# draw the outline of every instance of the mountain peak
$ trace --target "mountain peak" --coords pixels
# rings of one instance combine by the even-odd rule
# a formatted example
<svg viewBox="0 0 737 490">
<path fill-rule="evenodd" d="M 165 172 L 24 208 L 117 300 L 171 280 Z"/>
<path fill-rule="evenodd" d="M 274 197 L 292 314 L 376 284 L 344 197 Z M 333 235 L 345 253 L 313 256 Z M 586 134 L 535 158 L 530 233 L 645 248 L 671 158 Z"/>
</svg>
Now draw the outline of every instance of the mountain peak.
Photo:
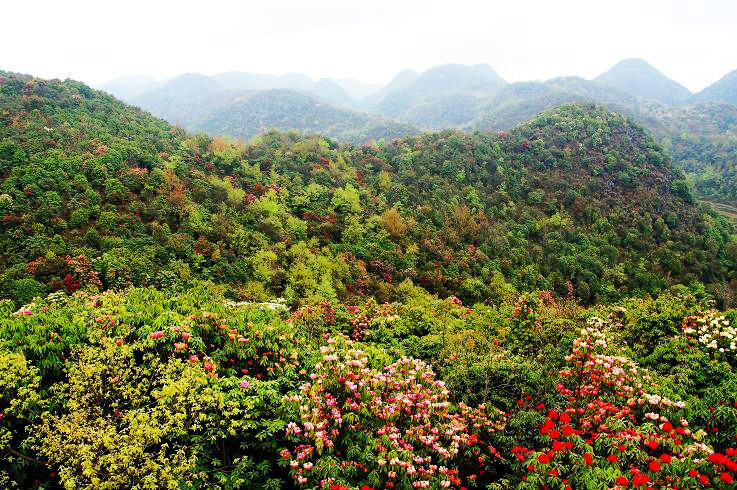
<svg viewBox="0 0 737 490">
<path fill-rule="evenodd" d="M 660 73 L 655 67 L 643 59 L 641 58 L 626 58 L 619 61 L 614 67 L 625 67 L 641 69 L 647 69 L 656 72 Z"/>
<path fill-rule="evenodd" d="M 212 78 L 198 73 L 185 73 L 169 80 L 164 87 L 169 90 L 182 91 L 211 91 L 221 88 L 219 84 Z"/>
<path fill-rule="evenodd" d="M 692 95 L 689 90 L 677 82 L 669 78 L 653 66 L 644 60 L 637 58 L 630 58 L 622 60 L 593 80 L 595 81 L 628 92 L 633 95 L 658 101 L 671 106 L 684 103 L 690 99 Z"/>
<path fill-rule="evenodd" d="M 506 83 L 491 66 L 487 64 L 467 65 L 455 63 L 448 63 L 446 64 L 438 65 L 430 68 L 421 74 L 418 81 L 425 79 L 446 79 L 454 83 L 461 83 L 465 84 L 471 81 L 475 83 L 482 80 L 500 86 Z"/>
<path fill-rule="evenodd" d="M 698 102 L 719 102 L 731 104 L 737 106 L 737 70 L 733 70 L 714 83 L 695 95 L 694 100 Z"/>
</svg>

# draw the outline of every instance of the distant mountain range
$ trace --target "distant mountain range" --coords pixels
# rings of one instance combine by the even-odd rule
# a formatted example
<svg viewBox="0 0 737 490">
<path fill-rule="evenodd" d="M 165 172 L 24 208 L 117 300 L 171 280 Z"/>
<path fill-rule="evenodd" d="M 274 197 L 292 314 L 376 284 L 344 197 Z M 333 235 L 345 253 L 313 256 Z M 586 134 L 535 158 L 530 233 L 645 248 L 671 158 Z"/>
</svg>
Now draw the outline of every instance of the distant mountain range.
<svg viewBox="0 0 737 490">
<path fill-rule="evenodd" d="M 138 103 L 144 107 L 151 103 L 152 97 L 142 97 L 152 93 L 165 96 L 202 91 L 245 91 L 283 89 L 298 91 L 338 107 L 377 113 L 390 117 L 413 120 L 420 127 L 433 127 L 437 124 L 425 124 L 421 116 L 423 106 L 446 99 L 458 102 L 458 95 L 466 96 L 465 106 L 470 106 L 472 102 L 484 102 L 501 88 L 509 84 L 489 65 L 446 64 L 433 67 L 420 74 L 408 69 L 400 71 L 387 85 L 367 84 L 351 78 L 341 79 L 324 78 L 315 80 L 303 74 L 295 73 L 280 75 L 258 74 L 232 71 L 210 76 L 186 74 L 168 80 L 158 81 L 146 75 L 135 75 L 106 82 L 96 87 L 128 102 Z M 634 96 L 652 100 L 670 106 L 688 105 L 703 102 L 717 102 L 737 105 L 737 69 L 694 95 L 686 87 L 671 79 L 642 59 L 632 58 L 620 61 L 608 70 L 596 77 L 592 81 Z"/>
<path fill-rule="evenodd" d="M 446 64 L 433 67 L 421 73 L 403 69 L 387 85 L 365 84 L 353 79 L 314 79 L 302 74 L 270 75 L 229 72 L 212 76 L 185 74 L 163 82 L 144 76 L 127 77 L 102 84 L 99 88 L 186 129 L 248 140 L 270 128 L 293 129 L 310 133 L 322 133 L 340 141 L 361 142 L 383 138 L 388 139 L 415 134 L 422 130 L 457 129 L 491 131 L 506 130 L 533 117 L 542 111 L 570 102 L 593 102 L 622 113 L 649 129 L 687 172 L 699 195 L 723 201 L 737 202 L 737 121 L 733 118 L 737 105 L 737 69 L 695 95 L 642 59 L 625 59 L 592 80 L 575 77 L 560 77 L 542 81 L 508 83 L 489 65 Z"/>
</svg>

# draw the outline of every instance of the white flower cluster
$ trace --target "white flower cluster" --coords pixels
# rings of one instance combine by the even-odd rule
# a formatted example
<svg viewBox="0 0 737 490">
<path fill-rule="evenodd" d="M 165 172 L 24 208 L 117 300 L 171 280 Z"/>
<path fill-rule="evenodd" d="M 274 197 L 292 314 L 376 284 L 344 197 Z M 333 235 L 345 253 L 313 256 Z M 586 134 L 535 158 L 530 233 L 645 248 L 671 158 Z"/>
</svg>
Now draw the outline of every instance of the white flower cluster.
<svg viewBox="0 0 737 490">
<path fill-rule="evenodd" d="M 285 298 L 278 298 L 272 301 L 262 302 L 255 302 L 243 301 L 237 302 L 230 300 L 225 301 L 225 306 L 229 308 L 235 308 L 252 305 L 261 306 L 265 307 L 272 310 L 287 310 L 289 309 L 285 302 Z"/>
<path fill-rule="evenodd" d="M 66 305 L 69 301 L 70 297 L 65 292 L 60 290 L 49 294 L 44 300 L 51 305 L 60 306 Z"/>
<path fill-rule="evenodd" d="M 605 330 L 607 326 L 607 322 L 597 317 L 592 317 L 587 322 L 587 327 L 582 329 L 578 340 L 582 342 L 591 341 L 594 346 L 600 347 L 605 349 L 608 347 L 607 336 Z"/>
<path fill-rule="evenodd" d="M 683 330 L 685 334 L 693 334 L 697 336 L 698 342 L 708 349 L 721 352 L 733 352 L 737 351 L 737 330 L 731 325 L 724 315 L 712 317 L 705 316 L 697 318 L 694 325 L 685 326 Z"/>
<path fill-rule="evenodd" d="M 641 405 L 649 404 L 651 405 L 663 407 L 674 407 L 680 409 L 686 408 L 686 403 L 682 401 L 673 401 L 668 398 L 662 397 L 660 395 L 647 393 L 643 393 L 641 398 L 637 402 Z M 645 414 L 645 416 L 654 420 L 657 420 L 663 416 L 651 413 Z"/>
</svg>

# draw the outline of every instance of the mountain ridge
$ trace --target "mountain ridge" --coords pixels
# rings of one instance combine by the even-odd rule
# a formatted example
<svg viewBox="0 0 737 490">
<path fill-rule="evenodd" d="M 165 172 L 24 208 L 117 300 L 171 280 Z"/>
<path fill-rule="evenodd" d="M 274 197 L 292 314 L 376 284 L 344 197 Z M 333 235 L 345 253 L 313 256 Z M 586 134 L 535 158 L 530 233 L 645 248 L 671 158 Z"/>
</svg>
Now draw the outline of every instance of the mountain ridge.
<svg viewBox="0 0 737 490">
<path fill-rule="evenodd" d="M 720 79 L 693 96 L 693 100 L 697 102 L 719 102 L 726 103 L 737 106 L 737 70 L 733 70 Z"/>
<path fill-rule="evenodd" d="M 711 123 L 728 117 L 732 109 L 724 105 L 709 103 L 709 99 L 730 100 L 730 75 L 679 105 L 668 99 L 664 102 L 637 95 L 638 90 L 632 91 L 577 77 L 559 77 L 544 81 L 516 82 L 499 86 L 501 80 L 489 66 L 447 64 L 432 68 L 421 74 L 408 70 L 400 71 L 388 85 L 349 106 L 346 93 L 336 96 L 343 102 L 331 104 L 337 108 L 364 109 L 361 115 L 351 113 L 342 125 L 321 126 L 306 123 L 307 101 L 299 104 L 300 110 L 290 122 L 288 106 L 272 100 L 271 108 L 279 107 L 282 113 L 265 114 L 266 105 L 259 106 L 258 113 L 262 121 L 272 120 L 280 123 L 276 127 L 322 131 L 343 141 L 360 142 L 356 135 L 377 138 L 389 138 L 413 133 L 412 128 L 435 130 L 453 127 L 469 130 L 505 130 L 557 105 L 574 102 L 595 102 L 624 113 L 643 124 L 672 152 L 678 164 L 689 172 L 689 177 L 700 196 L 726 203 L 737 203 L 737 187 L 731 158 L 737 153 L 737 126 Z M 158 96 L 152 101 L 140 105 L 171 121 L 192 129 L 230 128 L 226 134 L 250 138 L 254 134 L 248 127 L 264 127 L 250 124 L 246 113 L 238 111 L 243 120 L 237 122 L 223 107 L 239 93 L 223 91 L 219 96 L 196 94 L 183 101 L 175 97 Z M 472 82 L 464 83 L 462 75 L 456 83 L 433 82 L 433 73 L 471 73 L 473 80 L 485 80 L 486 93 Z M 624 60 L 615 66 L 634 64 L 636 69 L 656 73 L 655 82 L 668 85 L 670 81 L 643 60 Z M 330 120 L 337 112 L 319 104 L 314 106 L 314 120 Z M 384 121 L 370 130 L 362 126 L 377 114 Z M 217 122 L 209 116 L 214 113 L 221 114 L 225 121 Z M 329 91 L 321 99 L 329 103 L 331 97 Z M 306 83 L 307 77 L 295 75 L 295 79 Z M 703 120 L 708 131 L 697 129 Z M 197 125 L 207 118 L 207 125 Z M 686 94 L 681 90 L 681 101 Z M 270 100 L 265 94 L 261 100 Z M 176 107 L 180 112 L 170 112 Z"/>
<path fill-rule="evenodd" d="M 620 89 L 637 96 L 648 98 L 670 105 L 677 105 L 687 102 L 693 95 L 690 91 L 677 82 L 667 77 L 661 72 L 644 60 L 637 58 L 628 58 L 617 63 L 608 70 L 596 77 L 594 81 Z"/>
</svg>

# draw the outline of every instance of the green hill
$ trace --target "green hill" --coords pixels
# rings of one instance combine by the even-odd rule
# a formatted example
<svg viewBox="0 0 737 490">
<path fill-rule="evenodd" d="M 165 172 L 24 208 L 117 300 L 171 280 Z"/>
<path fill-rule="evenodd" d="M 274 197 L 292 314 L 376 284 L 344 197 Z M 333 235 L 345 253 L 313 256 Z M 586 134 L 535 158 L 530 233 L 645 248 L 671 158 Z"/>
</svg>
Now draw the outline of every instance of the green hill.
<svg viewBox="0 0 737 490">
<path fill-rule="evenodd" d="M 395 118 L 403 122 L 427 128 L 447 127 L 458 124 L 458 117 L 452 115 L 440 120 L 447 113 L 446 109 L 461 97 L 463 106 L 468 106 L 477 100 L 494 93 L 507 83 L 488 65 L 476 65 L 446 64 L 430 68 L 410 82 L 386 93 L 376 106 L 375 111 L 383 116 Z M 430 106 L 438 104 L 442 107 L 434 112 L 436 121 L 430 122 L 423 116 L 428 112 L 420 106 Z"/>
<path fill-rule="evenodd" d="M 367 96 L 364 100 L 364 105 L 370 109 L 372 109 L 388 94 L 394 91 L 402 88 L 414 82 L 420 75 L 419 73 L 405 68 L 395 75 L 389 83 L 377 91 Z"/>
<path fill-rule="evenodd" d="M 737 109 L 734 105 L 714 103 L 671 107 L 593 82 L 574 77 L 564 77 L 541 82 L 525 82 L 509 84 L 501 89 L 495 95 L 476 106 L 474 120 L 464 126 L 468 129 L 487 130 L 504 130 L 529 119 L 541 112 L 565 103 L 582 103 L 595 102 L 609 109 L 626 115 L 649 130 L 655 138 L 672 155 L 675 166 L 685 171 L 700 196 L 731 203 L 737 202 L 737 189 L 735 185 L 735 162 L 737 158 Z"/>
<path fill-rule="evenodd" d="M 378 116 L 345 109 L 340 109 L 305 94 L 290 90 L 266 90 L 247 93 L 240 93 L 213 105 L 212 110 L 187 124 L 187 128 L 212 134 L 248 140 L 272 128 L 283 129 L 295 129 L 302 132 L 323 134 L 342 141 L 362 143 L 376 139 L 401 137 L 417 133 L 417 130 L 409 125 L 388 120 Z"/>
<path fill-rule="evenodd" d="M 567 103 L 597 103 L 615 111 L 636 115 L 656 108 L 660 108 L 660 104 L 647 102 L 623 91 L 577 77 L 560 77 L 541 82 L 517 82 L 506 85 L 492 96 L 477 105 L 475 119 L 468 123 L 469 128 L 484 130 L 506 130 L 532 118 L 541 112 Z"/>
<path fill-rule="evenodd" d="M 652 126 L 657 138 L 673 156 L 674 160 L 688 175 L 699 196 L 733 205 L 737 204 L 737 106 L 721 103 L 703 103 L 663 111 L 654 115 Z"/>
<path fill-rule="evenodd" d="M 335 82 L 325 79 L 310 84 L 300 83 L 292 77 L 271 77 L 234 73 L 227 73 L 213 78 L 195 74 L 188 74 L 175 78 L 162 87 L 143 94 L 135 99 L 133 103 L 164 119 L 191 131 L 206 131 L 210 134 L 248 140 L 270 129 L 288 130 L 293 129 L 304 132 L 325 134 L 343 141 L 364 143 L 375 139 L 399 137 L 418 133 L 411 125 L 395 122 L 379 116 L 342 108 L 353 105 L 350 97 Z M 263 86 L 283 84 L 290 81 L 297 86 L 309 85 L 310 89 L 262 89 Z M 233 87 L 260 87 L 248 90 Z M 338 101 L 337 107 L 326 100 Z"/>
</svg>

